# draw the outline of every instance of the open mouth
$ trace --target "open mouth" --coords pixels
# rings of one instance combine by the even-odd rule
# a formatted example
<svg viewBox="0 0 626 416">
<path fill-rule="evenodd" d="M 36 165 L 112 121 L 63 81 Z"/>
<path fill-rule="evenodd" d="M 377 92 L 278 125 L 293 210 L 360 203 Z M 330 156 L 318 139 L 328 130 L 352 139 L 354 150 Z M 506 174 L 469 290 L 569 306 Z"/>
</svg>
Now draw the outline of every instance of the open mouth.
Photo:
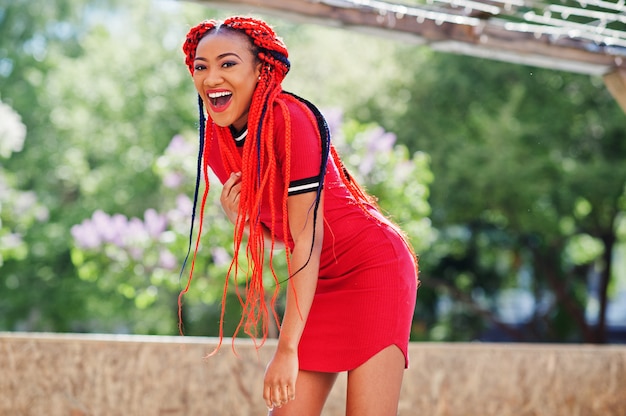
<svg viewBox="0 0 626 416">
<path fill-rule="evenodd" d="M 208 93 L 208 97 L 212 105 L 215 109 L 219 109 L 227 106 L 230 101 L 232 97 L 232 93 L 228 91 L 219 91 L 221 92 Z"/>
</svg>

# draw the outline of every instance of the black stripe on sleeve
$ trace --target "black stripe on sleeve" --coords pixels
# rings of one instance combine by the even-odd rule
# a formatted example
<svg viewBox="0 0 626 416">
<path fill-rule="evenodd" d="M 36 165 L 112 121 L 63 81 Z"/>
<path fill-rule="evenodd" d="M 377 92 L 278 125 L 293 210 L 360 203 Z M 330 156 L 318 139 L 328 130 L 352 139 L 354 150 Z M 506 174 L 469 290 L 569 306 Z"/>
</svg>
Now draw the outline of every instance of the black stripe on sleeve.
<svg viewBox="0 0 626 416">
<path fill-rule="evenodd" d="M 318 176 L 292 181 L 290 182 L 288 190 L 288 194 L 289 196 L 301 194 L 314 191 L 317 191 L 320 185 L 319 178 Z"/>
</svg>

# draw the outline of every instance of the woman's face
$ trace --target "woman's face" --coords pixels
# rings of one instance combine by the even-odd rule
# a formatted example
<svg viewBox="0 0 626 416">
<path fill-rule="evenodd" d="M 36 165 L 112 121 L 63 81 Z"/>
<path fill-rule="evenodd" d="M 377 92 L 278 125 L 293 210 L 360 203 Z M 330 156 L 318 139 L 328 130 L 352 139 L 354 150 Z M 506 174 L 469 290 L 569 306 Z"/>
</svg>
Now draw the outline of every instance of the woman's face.
<svg viewBox="0 0 626 416">
<path fill-rule="evenodd" d="M 241 129 L 246 125 L 250 105 L 260 72 L 261 65 L 253 54 L 251 48 L 251 44 L 246 35 L 227 31 L 210 33 L 199 41 L 196 51 L 193 78 L 195 86 L 202 99 L 209 114 L 216 124 L 223 127 L 232 125 L 236 129 Z"/>
</svg>

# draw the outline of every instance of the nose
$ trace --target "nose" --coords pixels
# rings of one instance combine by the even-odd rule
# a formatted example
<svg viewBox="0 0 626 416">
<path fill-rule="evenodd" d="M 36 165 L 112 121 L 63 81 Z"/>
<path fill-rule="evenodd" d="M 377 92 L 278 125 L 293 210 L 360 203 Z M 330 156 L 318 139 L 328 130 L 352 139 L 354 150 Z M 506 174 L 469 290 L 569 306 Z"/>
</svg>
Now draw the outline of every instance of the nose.
<svg viewBox="0 0 626 416">
<path fill-rule="evenodd" d="M 204 80 L 204 84 L 211 87 L 219 85 L 224 81 L 218 69 L 208 69 L 207 72 L 206 76 Z"/>
</svg>

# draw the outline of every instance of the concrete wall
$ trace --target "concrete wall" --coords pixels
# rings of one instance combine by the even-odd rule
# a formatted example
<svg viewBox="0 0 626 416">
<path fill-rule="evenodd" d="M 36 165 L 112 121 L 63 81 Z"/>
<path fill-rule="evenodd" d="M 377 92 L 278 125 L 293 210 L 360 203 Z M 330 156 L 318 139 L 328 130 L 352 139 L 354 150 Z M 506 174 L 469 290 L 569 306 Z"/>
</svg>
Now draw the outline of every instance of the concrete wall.
<svg viewBox="0 0 626 416">
<path fill-rule="evenodd" d="M 258 351 L 246 340 L 237 340 L 239 358 L 235 357 L 228 339 L 217 356 L 204 359 L 216 343 L 213 338 L 0 333 L 0 415 L 34 415 L 57 416 L 114 415 L 137 416 L 262 415 L 266 413 L 261 394 L 264 367 L 271 353 L 272 343 Z M 539 344 L 459 344 L 417 343 L 410 346 L 411 367 L 405 374 L 399 415 L 462 416 L 599 415 L 626 415 L 626 346 L 543 345 Z M 346 375 L 342 375 L 335 387 L 324 412 L 325 416 L 343 415 Z"/>
</svg>

